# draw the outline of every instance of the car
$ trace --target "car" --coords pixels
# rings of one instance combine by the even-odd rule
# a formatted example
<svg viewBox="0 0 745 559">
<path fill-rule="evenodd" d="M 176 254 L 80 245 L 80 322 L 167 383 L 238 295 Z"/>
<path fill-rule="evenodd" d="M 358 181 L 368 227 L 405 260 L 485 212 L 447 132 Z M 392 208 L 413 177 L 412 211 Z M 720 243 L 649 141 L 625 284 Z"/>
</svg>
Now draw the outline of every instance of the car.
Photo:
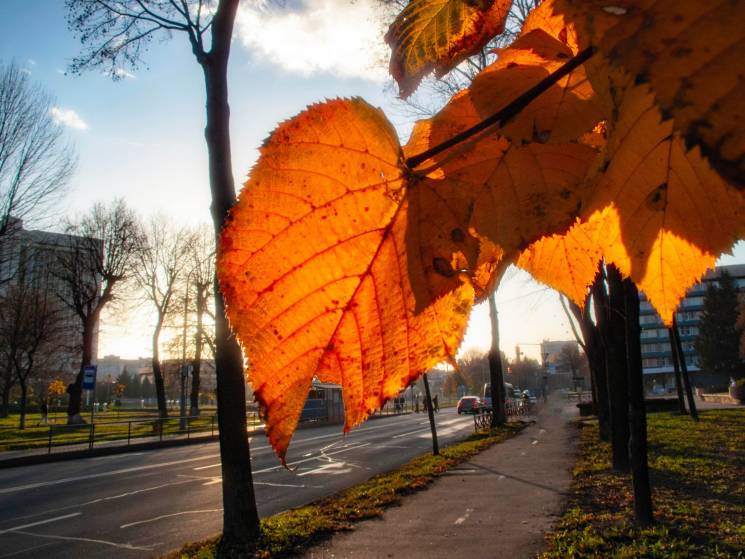
<svg viewBox="0 0 745 559">
<path fill-rule="evenodd" d="M 470 413 L 474 414 L 479 413 L 481 405 L 480 399 L 476 396 L 464 396 L 458 401 L 457 408 L 457 412 L 459 415 L 465 413 Z"/>
</svg>

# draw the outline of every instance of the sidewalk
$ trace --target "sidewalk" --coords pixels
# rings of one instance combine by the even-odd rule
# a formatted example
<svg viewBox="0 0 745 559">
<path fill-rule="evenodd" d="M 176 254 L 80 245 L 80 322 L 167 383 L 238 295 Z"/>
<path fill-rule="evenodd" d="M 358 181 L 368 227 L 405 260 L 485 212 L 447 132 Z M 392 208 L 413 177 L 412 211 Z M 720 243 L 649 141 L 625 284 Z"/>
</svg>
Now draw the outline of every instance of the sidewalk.
<svg viewBox="0 0 745 559">
<path fill-rule="evenodd" d="M 361 523 L 352 532 L 337 534 L 330 540 L 310 549 L 304 556 L 309 559 L 353 558 L 425 558 L 482 557 L 515 559 L 533 557 L 543 548 L 543 534 L 550 530 L 561 513 L 564 495 L 569 488 L 576 447 L 575 431 L 569 422 L 578 415 L 576 405 L 567 403 L 563 395 L 555 394 L 538 414 L 536 423 L 522 431 L 518 436 L 483 452 L 444 475 L 426 490 L 406 498 L 400 507 L 386 511 L 382 518 Z"/>
</svg>

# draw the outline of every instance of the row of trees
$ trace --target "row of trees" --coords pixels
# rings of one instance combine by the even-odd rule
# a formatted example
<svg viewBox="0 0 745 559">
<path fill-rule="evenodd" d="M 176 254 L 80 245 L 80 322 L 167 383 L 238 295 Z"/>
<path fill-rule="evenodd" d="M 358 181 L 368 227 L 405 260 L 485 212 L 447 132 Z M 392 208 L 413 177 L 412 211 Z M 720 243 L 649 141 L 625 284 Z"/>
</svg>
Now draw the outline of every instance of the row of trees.
<svg viewBox="0 0 745 559">
<path fill-rule="evenodd" d="M 172 354 L 180 355 L 184 365 L 191 364 L 192 375 L 191 412 L 198 415 L 201 362 L 206 353 L 209 357 L 214 346 L 214 316 L 211 310 L 214 249 L 210 232 L 204 228 L 189 229 L 176 226 L 158 215 L 145 223 L 119 199 L 109 205 L 97 204 L 85 215 L 66 224 L 67 236 L 60 237 L 52 253 L 44 246 L 36 246 L 32 241 L 19 249 L 22 256 L 0 304 L 0 345 L 2 349 L 3 409 L 6 414 L 11 391 L 15 385 L 20 389 L 21 429 L 26 406 L 28 380 L 34 376 L 47 376 L 64 368 L 65 357 L 78 353 L 83 366 L 94 362 L 94 343 L 104 310 L 116 304 L 120 313 L 125 305 L 136 305 L 154 317 L 152 337 L 152 367 L 159 412 L 163 418 L 167 416 L 164 374 L 161 362 L 161 337 L 165 328 L 175 328 L 181 334 L 169 349 Z M 78 375 L 67 388 L 69 396 L 68 412 L 72 423 L 80 420 L 82 377 Z"/>
</svg>

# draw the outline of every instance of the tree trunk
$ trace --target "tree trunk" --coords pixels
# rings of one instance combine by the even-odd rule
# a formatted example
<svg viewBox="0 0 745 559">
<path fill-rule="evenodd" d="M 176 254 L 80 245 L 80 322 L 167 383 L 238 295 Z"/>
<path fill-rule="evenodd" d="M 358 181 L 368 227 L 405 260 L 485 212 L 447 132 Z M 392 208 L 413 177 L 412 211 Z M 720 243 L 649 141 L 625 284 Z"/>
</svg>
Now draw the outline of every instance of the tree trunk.
<svg viewBox="0 0 745 559">
<path fill-rule="evenodd" d="M 168 418 L 167 402 L 166 402 L 164 381 L 159 354 L 159 338 L 162 326 L 163 317 L 159 315 L 152 337 L 152 367 L 154 380 L 156 391 L 156 396 L 159 414 L 160 418 Z"/>
<path fill-rule="evenodd" d="M 223 488 L 223 535 L 221 544 L 226 550 L 236 547 L 251 547 L 258 538 L 260 531 L 252 478 L 246 418 L 245 386 L 242 354 L 235 338 L 231 336 L 225 314 L 223 297 L 215 278 L 215 359 L 217 380 L 218 417 Z M 206 120 L 205 137 L 208 151 L 209 173 L 212 198 L 211 211 L 215 233 L 217 239 L 235 200 L 230 148 L 227 67 L 234 22 L 239 0 L 221 0 L 214 17 L 212 28 L 212 50 L 202 64 L 205 78 L 206 96 Z"/>
<path fill-rule="evenodd" d="M 82 359 L 80 368 L 73 383 L 69 384 L 67 388 L 67 393 L 69 394 L 68 409 L 68 424 L 80 424 L 85 423 L 80 413 L 82 404 L 82 390 L 83 374 L 84 368 L 92 363 L 93 357 L 93 338 L 97 321 L 92 313 L 84 322 L 83 327 L 83 336 Z"/>
<path fill-rule="evenodd" d="M 439 449 L 436 426 L 435 421 L 431 395 L 427 375 L 423 373 L 423 381 L 425 392 L 425 396 L 427 400 L 427 408 L 431 431 L 432 436 L 433 454 L 435 456 L 439 455 Z"/>
<path fill-rule="evenodd" d="M 197 327 L 195 341 L 195 352 L 192 364 L 192 379 L 190 397 L 190 410 L 189 415 L 193 417 L 199 415 L 199 393 L 201 381 L 201 366 L 203 341 L 203 320 L 205 300 L 201 283 L 197 285 L 197 297 L 196 301 L 197 317 Z"/>
<path fill-rule="evenodd" d="M 678 401 L 679 413 L 683 415 L 687 414 L 682 383 L 680 367 L 678 359 L 677 351 L 673 329 L 668 327 L 668 332 L 672 358 L 676 385 L 676 389 Z"/>
<path fill-rule="evenodd" d="M 608 381 L 611 434 L 612 456 L 613 468 L 618 471 L 627 472 L 630 468 L 628 452 L 629 429 L 627 367 L 625 333 L 625 309 L 623 284 L 620 273 L 614 265 L 607 265 L 608 299 L 606 315 L 606 326 L 604 335 L 606 352 L 606 367 L 608 374 Z"/>
<path fill-rule="evenodd" d="M 684 385 L 687 397 L 690 414 L 692 419 L 698 421 L 699 419 L 688 372 L 687 366 L 677 325 L 677 320 L 674 315 L 672 327 L 675 345 Z"/>
<path fill-rule="evenodd" d="M 589 315 L 590 298 L 588 297 L 584 310 L 580 309 L 574 302 L 569 301 L 569 307 L 579 324 L 585 342 L 584 344 L 592 379 L 596 411 L 599 424 L 600 440 L 610 441 L 608 386 L 604 350 L 598 326 L 593 323 Z M 602 288 L 602 274 L 598 274 L 592 289 L 593 293 Z M 593 296 L 596 301 L 595 305 L 596 309 L 602 308 L 602 297 L 599 302 L 597 297 Z"/>
<path fill-rule="evenodd" d="M 639 293 L 634 283 L 627 278 L 623 283 L 625 300 L 627 360 L 628 376 L 630 436 L 629 441 L 629 451 L 634 497 L 634 509 L 636 522 L 642 526 L 649 526 L 653 521 L 653 509 L 648 467 L 647 440 L 647 429 L 641 349 L 639 317 Z"/>
<path fill-rule="evenodd" d="M 10 396 L 11 386 L 8 382 L 3 387 L 2 391 L 0 395 L 0 418 L 4 418 L 8 417 L 9 413 Z"/>
<path fill-rule="evenodd" d="M 22 379 L 19 383 L 21 391 L 20 406 L 19 430 L 25 430 L 25 421 L 27 401 L 27 389 L 26 382 Z"/>
<path fill-rule="evenodd" d="M 492 410 L 491 427 L 493 428 L 504 425 L 507 420 L 505 406 L 504 381 L 499 343 L 499 329 L 498 314 L 494 294 L 488 297 L 491 328 L 491 345 L 488 357 L 490 376 L 490 388 L 492 403 Z"/>
</svg>

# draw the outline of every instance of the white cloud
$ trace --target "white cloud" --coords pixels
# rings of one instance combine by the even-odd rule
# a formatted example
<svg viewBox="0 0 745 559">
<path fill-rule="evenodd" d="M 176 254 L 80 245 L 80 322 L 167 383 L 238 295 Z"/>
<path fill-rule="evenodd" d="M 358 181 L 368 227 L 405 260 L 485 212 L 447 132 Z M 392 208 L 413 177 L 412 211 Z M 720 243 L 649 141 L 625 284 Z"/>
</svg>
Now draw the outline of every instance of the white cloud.
<svg viewBox="0 0 745 559">
<path fill-rule="evenodd" d="M 288 71 L 306 75 L 324 73 L 346 78 L 358 77 L 374 81 L 384 81 L 387 76 L 385 60 L 387 55 L 383 39 L 380 5 L 374 0 L 300 0 L 300 5 L 295 9 L 271 8 L 260 2 L 242 3 L 237 19 L 237 34 L 242 43 L 261 60 L 278 65 Z"/>
<path fill-rule="evenodd" d="M 82 119 L 73 109 L 62 109 L 58 107 L 52 107 L 50 114 L 56 124 L 83 130 L 87 129 L 88 125 Z"/>
</svg>

